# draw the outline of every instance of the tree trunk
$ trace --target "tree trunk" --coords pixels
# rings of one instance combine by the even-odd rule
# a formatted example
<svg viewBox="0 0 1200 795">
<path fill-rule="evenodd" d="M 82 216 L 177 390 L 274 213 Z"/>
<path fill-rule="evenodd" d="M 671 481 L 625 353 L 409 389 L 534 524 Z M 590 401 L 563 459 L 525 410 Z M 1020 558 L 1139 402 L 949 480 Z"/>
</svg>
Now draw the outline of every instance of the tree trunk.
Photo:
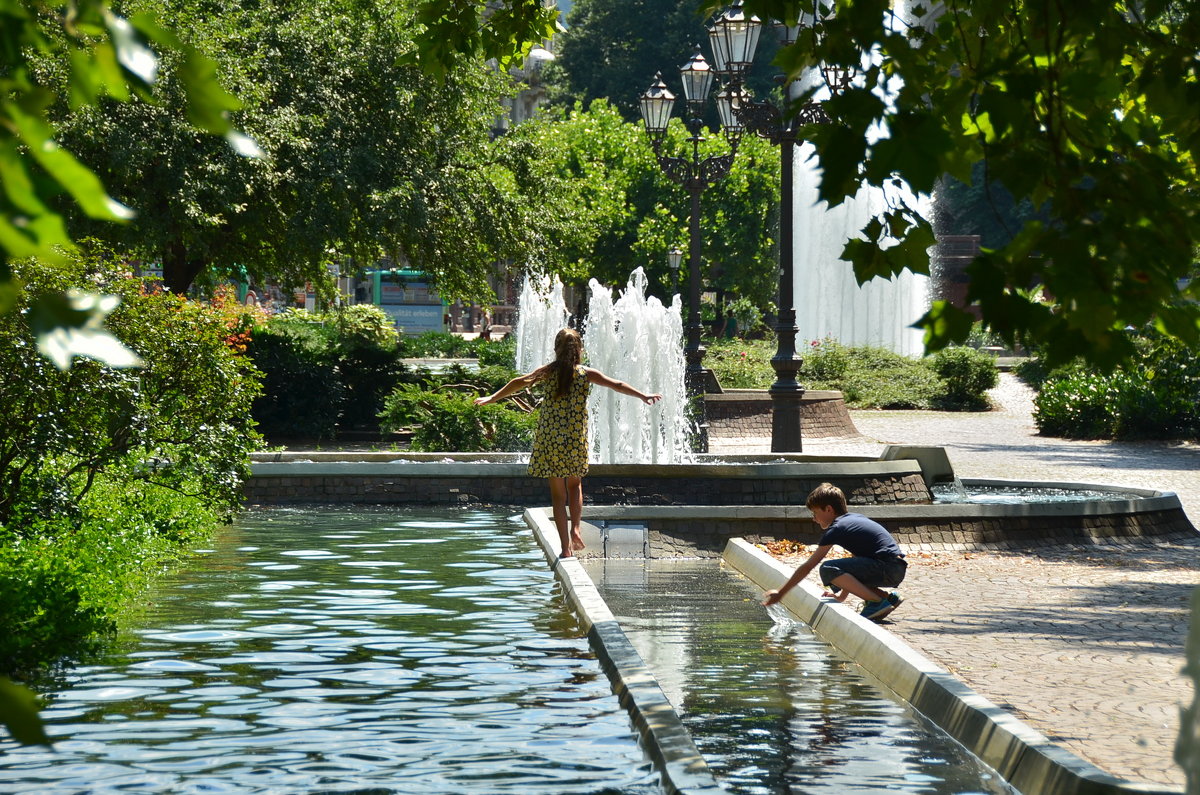
<svg viewBox="0 0 1200 795">
<path fill-rule="evenodd" d="M 203 261 L 196 259 L 189 259 L 187 247 L 181 241 L 174 241 L 167 246 L 163 261 L 163 280 L 166 287 L 173 293 L 180 295 L 184 295 L 204 268 Z"/>
</svg>

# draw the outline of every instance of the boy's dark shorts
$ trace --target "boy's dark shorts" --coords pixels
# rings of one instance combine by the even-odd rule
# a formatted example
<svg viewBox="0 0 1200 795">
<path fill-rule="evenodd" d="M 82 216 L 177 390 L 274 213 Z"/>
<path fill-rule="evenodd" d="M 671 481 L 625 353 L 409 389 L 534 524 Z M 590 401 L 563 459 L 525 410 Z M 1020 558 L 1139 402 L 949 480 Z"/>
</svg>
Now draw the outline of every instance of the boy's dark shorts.
<svg viewBox="0 0 1200 795">
<path fill-rule="evenodd" d="M 843 574 L 850 574 L 868 587 L 894 587 L 899 585 L 906 575 L 907 565 L 904 558 L 897 558 L 887 561 L 861 557 L 848 557 L 839 559 L 827 560 L 820 565 L 819 572 L 820 579 L 825 586 L 836 592 L 840 589 L 831 582 Z"/>
</svg>

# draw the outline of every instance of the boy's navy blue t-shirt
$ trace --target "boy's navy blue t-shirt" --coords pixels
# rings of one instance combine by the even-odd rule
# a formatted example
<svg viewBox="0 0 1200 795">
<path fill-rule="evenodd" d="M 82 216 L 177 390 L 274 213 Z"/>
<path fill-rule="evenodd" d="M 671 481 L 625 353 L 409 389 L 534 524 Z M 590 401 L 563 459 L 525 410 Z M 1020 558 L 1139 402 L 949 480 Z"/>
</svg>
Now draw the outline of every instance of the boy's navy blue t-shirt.
<svg viewBox="0 0 1200 795">
<path fill-rule="evenodd" d="M 861 514 L 855 513 L 847 513 L 836 517 L 823 534 L 819 542 L 819 546 L 834 545 L 841 546 L 854 556 L 882 560 L 889 560 L 904 556 L 892 535 L 880 524 Z"/>
</svg>

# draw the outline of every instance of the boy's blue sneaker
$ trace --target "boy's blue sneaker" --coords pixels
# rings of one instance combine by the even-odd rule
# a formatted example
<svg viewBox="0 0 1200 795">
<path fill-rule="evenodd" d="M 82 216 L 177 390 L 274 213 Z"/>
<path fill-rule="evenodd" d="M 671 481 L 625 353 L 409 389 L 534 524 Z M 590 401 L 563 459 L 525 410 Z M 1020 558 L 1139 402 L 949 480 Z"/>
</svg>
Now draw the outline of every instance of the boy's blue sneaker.
<svg viewBox="0 0 1200 795">
<path fill-rule="evenodd" d="M 905 600 L 896 592 L 890 592 L 886 598 L 894 607 L 899 607 Z"/>
<path fill-rule="evenodd" d="M 864 618 L 874 621 L 879 621 L 893 611 L 899 605 L 896 603 L 892 603 L 890 596 L 877 601 L 866 601 L 860 614 Z"/>
</svg>

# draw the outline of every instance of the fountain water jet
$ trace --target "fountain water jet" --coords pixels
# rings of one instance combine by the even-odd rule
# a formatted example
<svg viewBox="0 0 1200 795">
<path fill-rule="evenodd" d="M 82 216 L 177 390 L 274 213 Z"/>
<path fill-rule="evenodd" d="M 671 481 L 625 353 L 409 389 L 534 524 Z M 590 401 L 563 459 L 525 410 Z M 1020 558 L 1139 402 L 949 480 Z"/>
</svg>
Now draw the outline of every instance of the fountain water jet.
<svg viewBox="0 0 1200 795">
<path fill-rule="evenodd" d="M 514 332 L 516 339 L 515 368 L 522 373 L 529 372 L 554 358 L 553 342 L 555 334 L 567 324 L 568 313 L 563 296 L 563 286 L 558 277 L 541 277 L 527 276 L 519 298 L 517 323 Z"/>
<path fill-rule="evenodd" d="M 691 462 L 684 379 L 683 330 L 680 298 L 676 296 L 669 308 L 654 296 L 646 296 L 648 281 L 642 269 L 634 270 L 625 289 L 614 300 L 613 291 L 593 279 L 590 283 L 589 316 L 582 331 L 587 364 L 647 392 L 663 394 L 663 399 L 651 407 L 606 389 L 593 390 L 589 401 L 591 462 L 606 464 L 635 463 L 662 464 Z M 528 279 L 521 293 L 517 329 L 517 367 L 525 373 L 553 358 L 553 337 L 566 322 L 566 311 L 559 279 Z"/>
<path fill-rule="evenodd" d="M 928 308 L 928 277 L 904 271 L 891 279 L 877 277 L 859 286 L 850 264 L 839 259 L 846 242 L 857 235 L 868 220 L 881 212 L 890 198 L 877 188 L 864 187 L 857 195 L 832 208 L 818 198 L 819 172 L 811 144 L 805 144 L 797 154 L 795 178 L 794 265 L 793 286 L 797 312 L 798 340 L 815 341 L 829 336 L 847 346 L 879 346 L 907 356 L 923 355 L 922 330 L 910 328 Z"/>
</svg>

